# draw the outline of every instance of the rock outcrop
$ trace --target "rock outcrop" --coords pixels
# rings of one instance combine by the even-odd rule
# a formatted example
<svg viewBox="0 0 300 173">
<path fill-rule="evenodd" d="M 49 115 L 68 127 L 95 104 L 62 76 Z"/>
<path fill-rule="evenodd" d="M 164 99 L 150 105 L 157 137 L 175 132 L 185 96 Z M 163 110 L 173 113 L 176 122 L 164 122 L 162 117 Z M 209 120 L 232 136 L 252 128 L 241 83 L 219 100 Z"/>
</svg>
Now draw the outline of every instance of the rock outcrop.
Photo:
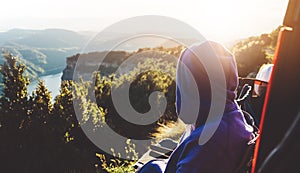
<svg viewBox="0 0 300 173">
<path fill-rule="evenodd" d="M 63 71 L 62 80 L 73 80 L 74 72 L 76 66 L 76 71 L 83 75 L 91 68 L 95 69 L 102 69 L 101 72 L 102 75 L 105 75 L 111 72 L 119 66 L 121 62 L 123 62 L 128 57 L 130 53 L 123 51 L 113 51 L 109 52 L 106 51 L 102 52 L 95 52 L 84 54 L 77 54 L 73 56 L 69 57 L 67 57 L 66 63 L 67 63 L 66 67 Z M 79 61 L 77 60 L 82 59 Z"/>
<path fill-rule="evenodd" d="M 160 47 L 152 48 L 143 48 L 139 49 L 135 52 L 117 51 L 112 51 L 94 52 L 83 54 L 77 54 L 67 58 L 66 62 L 67 64 L 66 68 L 63 71 L 62 80 L 73 80 L 75 75 L 77 77 L 81 76 L 82 78 L 89 76 L 91 78 L 90 69 L 96 69 L 101 72 L 99 74 L 107 76 L 113 73 L 117 70 L 122 73 L 126 73 L 136 67 L 137 62 L 141 62 L 146 59 L 160 59 L 164 61 L 172 62 L 177 61 L 177 57 L 179 57 L 180 53 L 183 49 L 182 45 L 177 47 L 169 48 Z M 76 67 L 76 74 L 75 72 Z"/>
</svg>

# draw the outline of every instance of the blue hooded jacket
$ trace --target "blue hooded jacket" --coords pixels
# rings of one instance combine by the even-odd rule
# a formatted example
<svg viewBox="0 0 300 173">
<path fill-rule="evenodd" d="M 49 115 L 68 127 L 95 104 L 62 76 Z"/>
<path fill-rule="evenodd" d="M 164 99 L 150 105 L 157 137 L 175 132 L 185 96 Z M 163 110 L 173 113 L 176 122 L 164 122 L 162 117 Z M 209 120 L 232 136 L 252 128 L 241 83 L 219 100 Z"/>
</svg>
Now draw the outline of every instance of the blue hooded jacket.
<svg viewBox="0 0 300 173">
<path fill-rule="evenodd" d="M 228 50 L 218 43 L 210 41 L 207 41 L 200 44 L 194 45 L 182 53 L 178 62 L 176 77 L 177 86 L 176 97 L 176 105 L 179 116 L 189 127 L 178 146 L 173 152 L 167 162 L 152 161 L 145 165 L 141 172 L 149 172 L 153 173 L 157 172 L 174 173 L 233 173 L 240 164 L 242 158 L 246 152 L 247 148 L 247 144 L 252 138 L 253 128 L 247 124 L 242 112 L 234 100 L 236 95 L 236 90 L 238 83 L 238 77 L 236 65 L 234 57 Z M 205 59 L 213 58 L 219 61 L 225 77 L 225 85 L 218 81 L 218 77 L 211 78 L 211 74 L 218 74 L 214 72 L 220 69 L 207 69 L 203 62 L 204 57 Z M 223 99 L 225 105 L 217 107 L 212 107 L 212 92 L 216 93 L 218 100 Z M 199 142 L 201 135 L 206 136 L 205 128 L 213 132 L 203 144 Z M 218 115 L 212 115 L 220 118 L 209 118 L 212 109 L 223 109 L 222 114 Z M 190 116 L 187 110 L 194 109 L 194 107 L 198 108 L 196 117 Z M 196 106 L 195 103 L 195 98 L 201 98 L 198 102 Z M 197 91 L 193 90 L 192 85 L 196 85 Z M 225 92 L 225 98 L 222 98 L 222 92 Z M 212 89 L 213 84 L 218 89 Z M 206 72 L 210 70 L 210 75 Z"/>
</svg>

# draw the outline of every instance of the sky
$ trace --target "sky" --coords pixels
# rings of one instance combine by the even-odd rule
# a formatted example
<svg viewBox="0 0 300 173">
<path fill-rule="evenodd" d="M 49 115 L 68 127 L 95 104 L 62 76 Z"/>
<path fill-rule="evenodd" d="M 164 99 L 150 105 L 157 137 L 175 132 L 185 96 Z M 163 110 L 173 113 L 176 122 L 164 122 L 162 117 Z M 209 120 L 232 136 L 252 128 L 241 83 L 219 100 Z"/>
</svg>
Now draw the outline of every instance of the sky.
<svg viewBox="0 0 300 173">
<path fill-rule="evenodd" d="M 264 33 L 270 32 L 278 26 L 282 24 L 288 2 L 288 0 L 193 0 L 117 0 L 25 0 L 5 0 L 0 3 L 2 8 L 0 10 L 0 31 L 6 31 L 13 28 L 32 29 L 58 28 L 79 31 L 94 31 L 98 32 L 112 24 L 127 18 L 143 15 L 161 15 L 175 18 L 184 22 L 195 28 L 207 38 L 219 41 L 230 41 Z"/>
</svg>

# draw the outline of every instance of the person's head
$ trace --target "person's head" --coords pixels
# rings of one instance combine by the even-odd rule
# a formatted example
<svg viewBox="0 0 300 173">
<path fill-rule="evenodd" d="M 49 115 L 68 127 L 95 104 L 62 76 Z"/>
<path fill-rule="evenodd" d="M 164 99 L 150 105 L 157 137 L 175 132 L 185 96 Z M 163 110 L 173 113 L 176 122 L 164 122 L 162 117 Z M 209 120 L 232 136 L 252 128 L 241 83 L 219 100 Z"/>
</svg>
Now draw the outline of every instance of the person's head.
<svg viewBox="0 0 300 173">
<path fill-rule="evenodd" d="M 176 93 L 176 104 L 177 112 L 180 116 L 183 105 L 188 110 L 199 107 L 198 115 L 196 125 L 202 125 L 206 120 L 211 106 L 212 94 L 212 85 L 217 86 L 217 90 L 224 93 L 225 99 L 226 106 L 232 104 L 236 96 L 236 89 L 238 85 L 238 77 L 236 65 L 234 56 L 223 46 L 221 44 L 211 41 L 206 41 L 200 44 L 194 45 L 184 50 L 181 55 L 178 62 L 176 74 L 176 80 L 177 84 Z M 207 69 L 208 67 L 203 64 L 203 59 L 215 59 L 220 63 L 219 67 L 217 64 L 209 67 L 212 69 Z M 225 79 L 225 84 L 223 85 L 219 80 L 221 76 L 214 76 L 212 80 L 208 74 L 208 71 L 213 75 L 219 74 L 217 72 L 221 71 Z M 183 120 L 187 124 L 191 124 L 191 122 Z M 196 92 L 193 87 L 193 85 L 196 85 Z M 200 98 L 200 101 L 195 100 L 195 98 Z M 194 97 L 198 95 L 200 97 Z M 185 114 L 181 116 L 186 116 Z"/>
<path fill-rule="evenodd" d="M 265 64 L 261 66 L 258 73 L 257 74 L 255 78 L 254 86 L 254 90 L 255 94 L 259 96 L 263 96 L 265 95 L 268 83 L 269 82 L 273 67 L 273 64 Z"/>
</svg>

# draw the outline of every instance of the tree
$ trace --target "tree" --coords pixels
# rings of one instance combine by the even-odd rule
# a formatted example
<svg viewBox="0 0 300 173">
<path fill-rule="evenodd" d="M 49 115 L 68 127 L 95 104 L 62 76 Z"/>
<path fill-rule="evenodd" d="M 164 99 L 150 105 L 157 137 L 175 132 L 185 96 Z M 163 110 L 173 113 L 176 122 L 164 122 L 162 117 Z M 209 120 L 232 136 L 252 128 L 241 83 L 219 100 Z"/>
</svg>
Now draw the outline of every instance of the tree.
<svg viewBox="0 0 300 173">
<path fill-rule="evenodd" d="M 281 26 L 279 26 L 279 27 L 270 33 L 268 34 L 261 34 L 260 36 L 256 36 L 250 37 L 244 40 L 242 40 L 237 43 L 232 47 L 232 51 L 236 58 L 237 66 L 239 74 L 239 76 L 244 77 L 245 77 L 254 72 L 255 73 L 258 71 L 261 66 L 261 65 L 272 62 L 276 45 L 278 37 L 278 36 Z M 253 76 L 248 76 L 251 77 Z"/>
<path fill-rule="evenodd" d="M 60 131 L 62 136 L 64 136 L 66 132 L 70 131 L 70 130 L 76 121 L 76 116 L 73 105 L 73 93 L 72 88 L 74 87 L 74 83 L 71 81 L 63 81 L 61 85 L 60 92 L 60 94 L 55 98 L 54 105 L 54 117 L 56 125 L 59 129 L 56 129 Z"/>
<path fill-rule="evenodd" d="M 52 115 L 53 106 L 51 102 L 51 94 L 47 88 L 42 80 L 39 80 L 38 84 L 36 88 L 33 92 L 28 102 L 28 111 L 29 119 L 28 126 L 25 130 L 24 128 L 22 137 L 26 139 L 23 141 L 24 149 L 22 155 L 25 159 L 22 163 L 24 164 L 23 169 L 33 172 L 39 172 L 44 170 L 42 169 L 49 169 L 48 165 L 54 160 L 53 154 L 55 154 L 55 149 L 53 152 L 53 148 L 57 142 L 53 133 L 53 127 L 50 123 Z"/>
<path fill-rule="evenodd" d="M 17 171 L 18 167 L 22 165 L 21 159 L 24 159 L 22 154 L 24 150 L 25 133 L 24 129 L 26 129 L 28 122 L 27 107 L 28 109 L 27 87 L 29 84 L 29 79 L 24 76 L 25 68 L 26 68 L 24 64 L 19 62 L 18 59 L 9 53 L 3 53 L 2 56 L 4 57 L 5 61 L 0 70 L 2 75 L 3 83 L 3 91 L 1 95 L 0 101 L 1 109 L 1 126 L 0 134 L 1 138 L 0 149 L 0 155 L 2 162 L 3 167 L 1 167 L 2 171 L 8 170 L 11 172 Z M 16 164 L 20 165 L 17 167 L 14 165 Z"/>
<path fill-rule="evenodd" d="M 40 124 L 47 124 L 52 113 L 53 107 L 52 102 L 52 98 L 51 94 L 47 88 L 46 89 L 45 83 L 41 80 L 39 80 L 38 85 L 36 89 L 30 98 L 30 106 L 31 108 L 30 117 L 32 121 L 35 121 Z"/>
<path fill-rule="evenodd" d="M 72 81 L 62 81 L 60 90 L 60 94 L 55 98 L 53 114 L 54 118 L 53 124 L 56 128 L 55 130 L 57 135 L 55 136 L 59 136 L 64 145 L 60 145 L 62 154 L 59 154 L 61 160 L 59 164 L 62 170 L 75 170 L 79 172 L 95 172 L 95 168 L 93 164 L 93 157 L 97 149 L 89 140 L 85 135 L 81 128 L 79 123 L 76 117 L 76 113 L 74 109 L 74 103 L 76 100 L 74 93 L 75 83 Z M 78 102 L 82 102 L 79 98 Z"/>
<path fill-rule="evenodd" d="M 2 56 L 4 57 L 5 61 L 1 69 L 2 78 L 3 82 L 3 91 L 2 95 L 0 99 L 1 109 L 1 115 L 8 115 L 13 116 L 16 118 L 18 118 L 18 122 L 22 122 L 21 121 L 27 114 L 27 102 L 28 100 L 27 87 L 29 84 L 29 78 L 24 76 L 25 68 L 26 68 L 24 64 L 18 62 L 18 58 L 9 53 L 5 54 L 3 52 Z"/>
</svg>

